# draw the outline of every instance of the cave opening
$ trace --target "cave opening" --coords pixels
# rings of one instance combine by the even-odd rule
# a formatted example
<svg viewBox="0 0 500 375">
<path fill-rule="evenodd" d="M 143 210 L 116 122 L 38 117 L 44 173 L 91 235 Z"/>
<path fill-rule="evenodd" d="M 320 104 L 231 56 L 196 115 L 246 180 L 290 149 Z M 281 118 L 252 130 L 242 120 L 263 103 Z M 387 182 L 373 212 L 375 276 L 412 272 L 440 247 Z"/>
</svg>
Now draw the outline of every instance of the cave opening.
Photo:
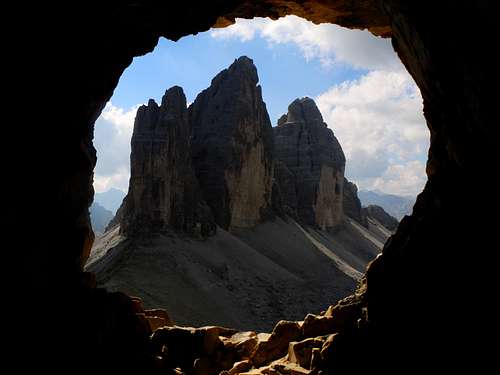
<svg viewBox="0 0 500 375">
<path fill-rule="evenodd" d="M 497 204 L 486 191 L 483 177 L 497 169 L 498 110 L 494 95 L 497 71 L 491 52 L 497 28 L 493 4 L 486 0 L 453 2 L 383 0 L 355 2 L 349 1 L 260 1 L 168 2 L 138 0 L 133 2 L 79 3 L 63 8 L 49 3 L 37 8 L 22 3 L 18 27 L 12 35 L 27 37 L 12 47 L 24 46 L 24 40 L 32 40 L 39 54 L 37 69 L 24 69 L 16 76 L 32 87 L 34 81 L 45 91 L 17 114 L 41 109 L 18 129 L 33 167 L 15 185 L 17 202 L 15 223 L 19 240 L 14 249 L 21 257 L 14 284 L 18 299 L 14 301 L 14 346 L 20 353 L 16 366 L 68 370 L 76 367 L 83 372 L 179 373 L 179 367 L 196 374 L 272 373 L 399 373 L 408 369 L 425 373 L 430 367 L 447 372 L 471 367 L 477 372 L 495 366 L 491 343 L 496 337 L 491 300 L 497 292 L 494 245 L 497 222 L 489 219 Z M 244 332 L 232 341 L 234 331 L 212 328 L 185 330 L 172 327 L 151 334 L 149 318 L 137 299 L 96 286 L 94 275 L 83 270 L 94 238 L 87 210 L 93 198 L 92 177 L 96 159 L 92 143 L 93 125 L 118 83 L 119 77 L 135 57 L 151 52 L 161 36 L 173 40 L 202 31 L 231 24 L 238 17 L 281 17 L 292 14 L 314 21 L 338 24 L 391 38 L 393 46 L 420 89 L 423 98 L 425 118 L 432 137 L 426 169 L 428 180 L 410 215 L 404 218 L 380 255 L 369 266 L 359 289 L 324 315 L 307 317 L 302 324 L 297 322 L 278 324 L 271 335 L 258 335 L 264 349 L 245 359 L 238 355 L 237 344 L 243 342 Z M 303 327 L 330 322 L 326 342 Z M 279 362 L 263 360 L 260 354 L 282 355 Z M 55 103 L 65 116 L 53 116 Z M 41 191 L 26 193 L 36 182 Z M 32 346 L 33 340 L 43 339 L 41 345 Z M 50 126 L 41 126 L 41 119 L 50 121 Z M 24 223 L 33 223 L 27 233 Z M 29 48 L 31 68 L 33 54 Z"/>
<path fill-rule="evenodd" d="M 309 312 L 319 313 L 355 291 L 368 263 L 375 258 L 404 215 L 409 215 L 417 193 L 423 188 L 426 178 L 424 170 L 429 134 L 424 121 L 420 92 L 401 63 L 388 40 L 373 36 L 367 31 L 351 30 L 330 24 L 315 25 L 299 17 L 289 16 L 276 20 L 258 18 L 250 20 L 238 19 L 234 25 L 182 38 L 176 43 L 162 38 L 154 51 L 138 59 L 127 69 L 95 125 L 94 144 L 98 152 L 94 180 L 95 197 L 90 212 L 96 238 L 86 269 L 97 274 L 98 286 L 140 297 L 145 308 L 164 308 L 176 324 L 193 326 L 216 325 L 269 332 L 279 320 L 300 320 Z M 245 148 L 256 143 L 260 145 L 247 152 Z M 230 142 L 241 143 L 228 150 Z"/>
</svg>

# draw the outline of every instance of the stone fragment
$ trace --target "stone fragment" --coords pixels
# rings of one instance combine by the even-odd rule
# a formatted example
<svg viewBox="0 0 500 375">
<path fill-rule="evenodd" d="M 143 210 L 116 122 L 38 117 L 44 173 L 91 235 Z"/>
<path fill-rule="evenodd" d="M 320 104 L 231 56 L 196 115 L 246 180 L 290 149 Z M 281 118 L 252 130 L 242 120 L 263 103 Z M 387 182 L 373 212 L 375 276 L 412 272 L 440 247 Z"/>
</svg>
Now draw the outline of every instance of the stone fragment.
<svg viewBox="0 0 500 375">
<path fill-rule="evenodd" d="M 287 360 L 300 366 L 306 369 L 310 369 L 312 354 L 313 349 L 316 348 L 320 349 L 324 343 L 324 339 L 318 338 L 309 338 L 299 342 L 290 342 L 288 350 Z"/>
<path fill-rule="evenodd" d="M 223 371 L 219 374 L 221 375 L 234 375 L 244 373 L 252 368 L 252 363 L 248 360 L 242 360 L 244 361 L 235 362 L 233 366 L 230 370 Z"/>
<path fill-rule="evenodd" d="M 166 310 L 162 309 L 150 309 L 144 311 L 145 315 L 149 318 L 151 317 L 160 318 L 164 321 L 166 326 L 172 326 L 175 324 L 174 323 L 168 314 Z"/>
<path fill-rule="evenodd" d="M 287 321 L 280 321 L 275 327 L 273 331 L 269 336 L 265 337 L 266 339 L 258 342 L 250 358 L 255 367 L 259 367 L 265 364 L 267 364 L 279 358 L 283 357 L 287 354 L 288 346 L 291 341 L 297 341 L 301 336 L 301 327 L 297 322 Z"/>
<path fill-rule="evenodd" d="M 249 358 L 258 343 L 259 339 L 256 333 L 252 331 L 246 332 L 239 332 L 233 335 L 229 338 L 229 342 L 236 352 L 241 358 Z"/>
</svg>

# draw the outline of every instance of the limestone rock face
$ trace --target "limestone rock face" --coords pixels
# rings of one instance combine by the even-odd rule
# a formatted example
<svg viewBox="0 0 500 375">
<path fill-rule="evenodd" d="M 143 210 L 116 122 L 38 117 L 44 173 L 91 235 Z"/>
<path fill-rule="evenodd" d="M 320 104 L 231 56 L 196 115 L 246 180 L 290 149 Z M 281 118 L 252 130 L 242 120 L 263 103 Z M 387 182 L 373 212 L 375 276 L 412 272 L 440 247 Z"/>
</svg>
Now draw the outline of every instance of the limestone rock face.
<svg viewBox="0 0 500 375">
<path fill-rule="evenodd" d="M 340 224 L 343 215 L 342 198 L 344 179 L 345 157 L 339 142 L 323 120 L 321 114 L 313 100 L 309 98 L 297 99 L 289 105 L 287 117 L 282 116 L 278 122 L 278 126 L 273 129 L 275 138 L 276 174 L 285 211 L 290 215 L 310 225 L 318 226 L 323 229 L 332 228 Z"/>
<path fill-rule="evenodd" d="M 149 101 L 147 106 L 141 106 L 137 112 L 131 144 L 131 174 L 128 194 L 124 201 L 123 208 L 119 208 L 121 231 L 125 234 L 129 234 L 165 232 L 173 228 L 188 233 L 207 235 L 211 234 L 215 228 L 210 211 L 203 199 L 191 164 L 190 140 L 191 134 L 185 96 L 181 88 L 176 86 L 167 90 L 159 107 L 153 99 Z"/>
<path fill-rule="evenodd" d="M 343 208 L 345 215 L 351 218 L 366 227 L 368 226 L 366 217 L 362 208 L 361 202 L 358 196 L 358 189 L 356 185 L 346 178 L 344 179 L 343 202 Z"/>
<path fill-rule="evenodd" d="M 193 161 L 198 179 L 206 201 L 212 210 L 217 224 L 226 229 L 252 227 L 258 223 L 270 212 L 273 168 L 272 151 L 273 146 L 272 129 L 265 103 L 263 101 L 256 68 L 252 60 L 246 57 L 240 57 L 227 69 L 222 71 L 213 79 L 210 87 L 199 94 L 189 110 L 190 118 L 193 129 Z"/>
<path fill-rule="evenodd" d="M 370 217 L 376 220 L 385 227 L 391 231 L 394 231 L 397 227 L 399 223 L 397 219 L 390 215 L 381 207 L 377 205 L 370 205 L 362 209 L 364 213 L 367 217 Z"/>
</svg>

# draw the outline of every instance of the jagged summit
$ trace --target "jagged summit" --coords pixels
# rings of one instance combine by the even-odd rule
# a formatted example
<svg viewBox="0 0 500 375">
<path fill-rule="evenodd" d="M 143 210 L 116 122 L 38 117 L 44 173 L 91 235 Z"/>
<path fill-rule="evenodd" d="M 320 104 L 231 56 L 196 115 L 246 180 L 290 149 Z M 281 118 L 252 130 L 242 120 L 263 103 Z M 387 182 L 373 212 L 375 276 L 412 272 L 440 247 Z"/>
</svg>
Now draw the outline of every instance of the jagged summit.
<svg viewBox="0 0 500 375">
<path fill-rule="evenodd" d="M 191 132 L 184 93 L 181 87 L 175 86 L 166 91 L 159 107 L 153 99 L 147 105 L 139 108 L 136 116 L 131 144 L 131 174 L 128 193 L 119 211 L 119 220 L 122 233 L 131 236 L 139 234 L 161 233 L 174 229 L 188 233 L 205 236 L 214 233 L 215 227 L 211 213 L 203 198 L 192 166 L 191 155 Z"/>
<path fill-rule="evenodd" d="M 320 125 L 327 127 L 326 123 L 323 122 L 323 118 L 314 100 L 308 97 L 295 99 L 289 106 L 286 123 L 305 122 L 309 124 Z"/>
<path fill-rule="evenodd" d="M 251 59 L 244 56 L 235 60 L 231 66 L 218 74 L 212 81 L 211 86 L 200 93 L 189 109 L 190 119 L 193 130 L 193 163 L 206 201 L 213 211 L 217 224 L 226 229 L 252 227 L 259 223 L 270 210 L 273 162 L 272 158 L 273 140 L 272 128 L 264 101 L 262 97 L 261 87 L 257 85 L 258 79 L 257 71 Z"/>
<path fill-rule="evenodd" d="M 257 69 L 252 59 L 246 56 L 242 56 L 234 60 L 234 61 L 229 67 L 223 70 L 214 77 L 211 82 L 211 86 L 217 85 L 220 81 L 225 79 L 229 77 L 238 77 L 242 78 L 243 77 L 254 85 L 257 85 L 259 81 Z"/>
<path fill-rule="evenodd" d="M 174 112 L 179 113 L 184 113 L 186 109 L 187 105 L 186 97 L 183 90 L 181 86 L 174 86 L 166 90 L 166 91 L 162 98 L 161 107 L 170 113 Z"/>
<path fill-rule="evenodd" d="M 341 224 L 343 215 L 342 203 L 344 179 L 345 158 L 342 148 L 333 133 L 324 122 L 320 112 L 312 98 L 305 97 L 293 101 L 288 108 L 288 113 L 279 119 L 278 126 L 273 128 L 275 145 L 275 152 L 277 163 L 275 171 L 275 176 L 279 183 L 285 209 L 288 214 L 310 225 L 318 226 L 324 229 L 336 227 Z"/>
</svg>

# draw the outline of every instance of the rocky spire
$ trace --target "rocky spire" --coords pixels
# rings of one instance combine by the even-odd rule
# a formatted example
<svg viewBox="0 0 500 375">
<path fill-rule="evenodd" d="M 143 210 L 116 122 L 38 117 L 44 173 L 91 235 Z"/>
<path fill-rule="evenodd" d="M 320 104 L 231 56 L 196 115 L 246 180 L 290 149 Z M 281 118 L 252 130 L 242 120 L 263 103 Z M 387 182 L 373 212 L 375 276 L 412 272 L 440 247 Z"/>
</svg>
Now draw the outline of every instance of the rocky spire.
<svg viewBox="0 0 500 375">
<path fill-rule="evenodd" d="M 138 109 L 135 121 L 131 145 L 131 174 L 128 193 L 120 210 L 121 231 L 126 234 L 151 233 L 159 233 L 174 229 L 193 234 L 209 235 L 216 229 L 209 209 L 203 199 L 192 167 L 190 138 L 191 134 L 185 96 L 181 87 L 175 86 L 166 91 L 160 106 L 152 99 Z"/>
<path fill-rule="evenodd" d="M 235 60 L 231 66 L 218 74 L 211 82 L 211 86 L 199 94 L 189 109 L 190 119 L 193 129 L 193 163 L 205 200 L 211 208 L 217 224 L 226 229 L 250 227 L 254 226 L 270 213 L 273 164 L 272 156 L 273 140 L 272 128 L 258 81 L 257 69 L 250 58 L 244 56 Z"/>
<path fill-rule="evenodd" d="M 281 197 L 287 213 L 310 225 L 314 225 L 324 229 L 336 227 L 342 221 L 343 213 L 342 201 L 344 180 L 345 156 L 339 143 L 333 133 L 324 122 L 320 112 L 313 100 L 306 97 L 292 102 L 289 106 L 287 115 L 282 116 L 278 122 L 278 126 L 273 128 L 274 134 L 276 162 L 275 177 L 280 188 Z"/>
</svg>

